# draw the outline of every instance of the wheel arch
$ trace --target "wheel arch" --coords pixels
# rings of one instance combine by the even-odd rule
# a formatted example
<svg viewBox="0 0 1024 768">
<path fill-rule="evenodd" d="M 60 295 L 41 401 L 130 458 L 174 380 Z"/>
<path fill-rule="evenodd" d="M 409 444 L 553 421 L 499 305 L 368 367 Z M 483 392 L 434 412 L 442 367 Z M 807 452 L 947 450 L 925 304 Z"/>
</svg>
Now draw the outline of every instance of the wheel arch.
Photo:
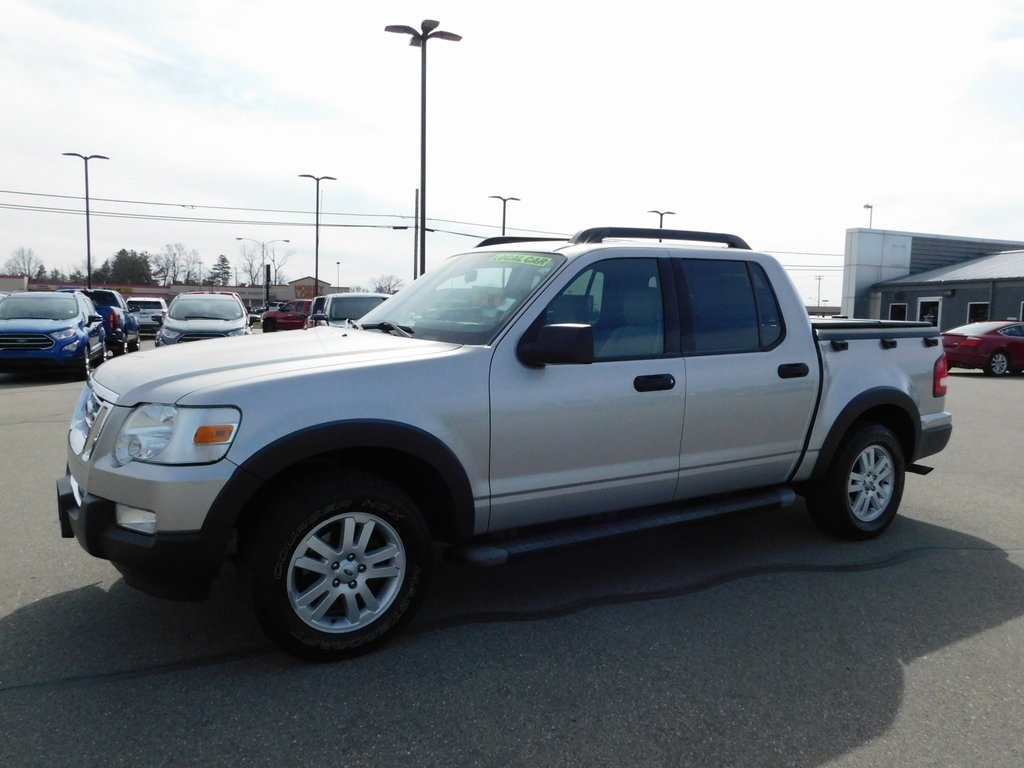
<svg viewBox="0 0 1024 768">
<path fill-rule="evenodd" d="M 361 420 L 328 423 L 297 431 L 271 443 L 243 462 L 218 495 L 204 522 L 203 531 L 212 535 L 227 535 L 253 513 L 268 491 L 280 484 L 294 481 L 315 467 L 332 466 L 365 471 L 392 482 L 410 496 L 420 508 L 435 540 L 455 542 L 472 538 L 475 525 L 475 508 L 469 479 L 455 454 L 438 438 L 422 430 L 399 423 L 377 420 Z"/>
<path fill-rule="evenodd" d="M 861 424 L 872 423 L 884 426 L 892 431 L 903 451 L 906 463 L 912 463 L 921 440 L 921 428 L 917 405 L 907 394 L 898 390 L 879 388 L 864 392 L 852 400 L 841 412 L 833 424 L 824 442 L 811 477 L 814 481 L 824 477 L 847 436 Z"/>
</svg>

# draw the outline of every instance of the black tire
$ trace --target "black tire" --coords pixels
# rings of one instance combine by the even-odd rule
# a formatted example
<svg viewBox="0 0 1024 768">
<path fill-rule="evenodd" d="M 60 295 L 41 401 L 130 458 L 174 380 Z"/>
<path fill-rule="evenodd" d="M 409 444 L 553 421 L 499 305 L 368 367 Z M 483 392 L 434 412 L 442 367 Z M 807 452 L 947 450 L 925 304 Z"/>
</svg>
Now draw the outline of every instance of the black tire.
<svg viewBox="0 0 1024 768">
<path fill-rule="evenodd" d="M 261 326 L 262 328 L 262 332 L 265 333 L 275 332 L 277 330 L 276 325 L 274 320 L 269 319 L 263 321 Z"/>
<path fill-rule="evenodd" d="M 414 502 L 395 486 L 366 473 L 326 470 L 308 474 L 272 494 L 253 529 L 243 536 L 242 560 L 249 579 L 256 617 L 269 638 L 286 652 L 313 661 L 333 661 L 371 651 L 389 640 L 413 615 L 424 594 L 431 571 L 432 551 L 429 531 Z"/>
<path fill-rule="evenodd" d="M 141 331 L 134 338 L 134 340 L 128 341 L 126 348 L 126 352 L 138 352 L 141 347 Z"/>
<path fill-rule="evenodd" d="M 128 344 L 126 339 L 120 342 L 116 342 L 112 345 L 108 346 L 113 357 L 118 357 L 128 353 Z"/>
<path fill-rule="evenodd" d="M 984 374 L 992 376 L 1001 376 L 1007 374 L 1012 366 L 1008 354 L 1003 350 L 997 350 L 990 358 L 984 369 Z"/>
<path fill-rule="evenodd" d="M 895 517 L 901 501 L 905 480 L 905 461 L 901 445 L 889 429 L 877 424 L 864 424 L 854 428 L 844 441 L 823 479 L 809 489 L 807 496 L 808 509 L 814 521 L 827 532 L 845 539 L 862 540 L 876 537 L 887 528 Z"/>
<path fill-rule="evenodd" d="M 88 342 L 86 342 L 81 361 L 75 366 L 75 379 L 81 381 L 87 381 L 92 370 L 92 364 Z"/>
</svg>

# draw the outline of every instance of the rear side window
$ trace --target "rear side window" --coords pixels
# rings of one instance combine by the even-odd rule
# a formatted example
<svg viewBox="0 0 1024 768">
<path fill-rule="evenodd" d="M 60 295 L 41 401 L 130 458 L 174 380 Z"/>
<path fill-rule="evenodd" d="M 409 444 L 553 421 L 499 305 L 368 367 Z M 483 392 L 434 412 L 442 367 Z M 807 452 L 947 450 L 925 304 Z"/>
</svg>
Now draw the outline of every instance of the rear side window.
<svg viewBox="0 0 1024 768">
<path fill-rule="evenodd" d="M 710 260 L 686 260 L 682 262 L 681 301 L 682 306 L 684 351 L 699 354 L 721 354 L 759 351 L 773 347 L 783 338 L 784 330 L 778 304 L 767 277 L 759 265 L 742 261 Z"/>
</svg>

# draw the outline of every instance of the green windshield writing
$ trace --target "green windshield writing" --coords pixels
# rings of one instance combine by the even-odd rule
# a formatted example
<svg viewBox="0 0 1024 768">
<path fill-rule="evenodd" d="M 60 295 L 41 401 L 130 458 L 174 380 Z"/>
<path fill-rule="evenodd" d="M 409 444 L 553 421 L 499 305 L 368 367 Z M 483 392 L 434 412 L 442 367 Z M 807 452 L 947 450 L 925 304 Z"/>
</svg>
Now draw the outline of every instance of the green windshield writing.
<svg viewBox="0 0 1024 768">
<path fill-rule="evenodd" d="M 492 261 L 496 263 L 516 263 L 540 268 L 547 267 L 551 262 L 551 258 L 544 256 L 534 254 L 522 253 L 499 253 L 492 256 Z"/>
</svg>

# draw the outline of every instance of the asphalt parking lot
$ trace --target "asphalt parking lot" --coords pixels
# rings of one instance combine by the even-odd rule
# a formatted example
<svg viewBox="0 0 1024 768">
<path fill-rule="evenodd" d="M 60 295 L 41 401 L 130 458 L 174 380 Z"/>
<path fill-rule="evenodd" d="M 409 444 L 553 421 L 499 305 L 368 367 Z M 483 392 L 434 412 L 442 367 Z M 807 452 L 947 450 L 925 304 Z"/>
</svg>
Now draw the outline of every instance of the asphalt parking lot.
<svg viewBox="0 0 1024 768">
<path fill-rule="evenodd" d="M 909 475 L 901 515 L 882 539 L 856 544 L 831 541 L 812 527 L 803 508 L 710 521 L 491 569 L 450 566 L 440 559 L 427 601 L 411 628 L 382 651 L 344 663 L 316 666 L 282 655 L 264 640 L 249 610 L 243 586 L 229 569 L 206 603 L 169 603 L 128 589 L 114 569 L 58 535 L 54 480 L 63 472 L 65 430 L 81 384 L 64 379 L 0 375 L 0 564 L 0 766 L 271 766 L 323 764 L 373 766 L 1024 766 L 1024 535 L 1020 507 L 1024 376 L 991 379 L 974 372 L 955 372 L 947 401 L 956 423 L 950 448 L 925 462 L 936 469 L 927 477 Z"/>
</svg>

